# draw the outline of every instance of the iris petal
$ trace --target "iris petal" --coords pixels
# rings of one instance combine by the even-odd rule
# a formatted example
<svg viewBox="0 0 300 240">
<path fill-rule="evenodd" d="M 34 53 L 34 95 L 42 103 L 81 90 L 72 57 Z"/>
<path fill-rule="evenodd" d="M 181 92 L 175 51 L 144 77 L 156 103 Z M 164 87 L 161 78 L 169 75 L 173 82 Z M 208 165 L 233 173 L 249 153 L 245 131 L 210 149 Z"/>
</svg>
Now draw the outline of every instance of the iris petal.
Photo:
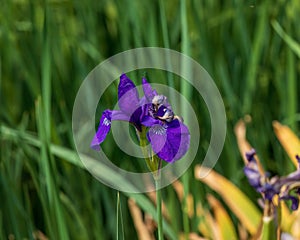
<svg viewBox="0 0 300 240">
<path fill-rule="evenodd" d="M 151 126 L 147 134 L 148 139 L 151 144 L 153 150 L 156 155 L 160 158 L 166 161 L 171 162 L 173 158 L 173 150 L 171 145 L 170 147 L 170 143 L 167 142 L 167 129 L 163 126 L 160 124 L 156 124 Z"/>
<path fill-rule="evenodd" d="M 154 91 L 151 86 L 147 81 L 145 77 L 143 77 L 142 81 L 142 85 L 145 96 L 148 102 L 151 102 L 154 96 L 158 94 L 157 93 L 155 89 Z"/>
<path fill-rule="evenodd" d="M 167 136 L 168 134 L 168 142 L 173 143 L 177 143 L 178 149 L 176 149 L 173 161 L 175 161 L 183 157 L 184 155 L 187 151 L 189 147 L 190 143 L 190 134 L 187 126 L 177 120 L 173 120 L 172 122 L 168 123 Z"/>
<path fill-rule="evenodd" d="M 251 149 L 250 151 L 246 152 L 246 157 L 249 162 L 255 161 L 254 155 L 256 155 L 256 153 L 255 149 Z"/>
<path fill-rule="evenodd" d="M 157 155 L 160 158 L 168 162 L 173 162 L 181 158 L 187 151 L 189 146 L 190 140 L 190 135 L 188 129 L 185 125 L 181 123 L 176 119 L 169 124 L 160 125 L 160 124 L 153 125 L 149 130 L 147 135 L 150 142 L 153 150 Z"/>
<path fill-rule="evenodd" d="M 296 197 L 291 195 L 287 195 L 282 197 L 279 199 L 284 200 L 291 200 L 292 204 L 291 203 L 291 208 L 293 211 L 297 210 L 299 205 L 299 201 L 298 197 Z"/>
<path fill-rule="evenodd" d="M 147 127 L 151 127 L 151 126 L 159 124 L 161 121 L 149 116 L 144 116 L 141 123 L 145 126 Z"/>
<path fill-rule="evenodd" d="M 118 103 L 120 108 L 123 112 L 128 114 L 130 115 L 135 111 L 139 104 L 139 98 L 137 89 L 133 82 L 128 78 L 126 74 L 122 74 L 120 77 L 120 82 L 118 88 Z"/>
<path fill-rule="evenodd" d="M 98 129 L 91 143 L 91 148 L 98 151 L 100 150 L 100 145 L 105 139 L 107 135 L 110 130 L 111 126 L 111 121 L 112 111 L 110 110 L 105 110 L 102 114 L 102 115 Z"/>
<path fill-rule="evenodd" d="M 255 188 L 256 190 L 260 187 L 262 186 L 261 183 L 260 179 L 261 179 L 260 173 L 259 173 L 258 169 L 254 169 L 246 166 L 244 169 L 244 173 L 246 176 L 251 186 Z"/>
<path fill-rule="evenodd" d="M 294 211 L 298 209 L 299 203 L 299 199 L 293 196 L 290 196 L 290 200 L 292 201 L 291 209 L 294 210 Z"/>
<path fill-rule="evenodd" d="M 98 129 L 92 140 L 91 144 L 91 148 L 98 151 L 100 150 L 100 145 L 105 139 L 111 128 L 111 121 L 116 120 L 118 120 L 129 121 L 129 117 L 121 111 L 115 110 L 116 111 L 109 110 L 105 110 L 102 114 L 98 128 Z"/>
<path fill-rule="evenodd" d="M 141 120 L 143 109 L 142 107 L 138 107 L 130 117 L 129 122 L 133 124 L 137 129 L 139 131 L 143 130 L 141 128 Z"/>
</svg>

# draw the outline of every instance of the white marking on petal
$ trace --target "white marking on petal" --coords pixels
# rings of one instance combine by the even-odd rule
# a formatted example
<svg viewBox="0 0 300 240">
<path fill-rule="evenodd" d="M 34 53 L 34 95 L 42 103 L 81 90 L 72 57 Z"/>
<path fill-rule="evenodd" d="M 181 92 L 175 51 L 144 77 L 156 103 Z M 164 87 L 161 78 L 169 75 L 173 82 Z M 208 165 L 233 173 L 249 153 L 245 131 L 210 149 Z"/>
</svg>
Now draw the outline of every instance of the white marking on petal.
<svg viewBox="0 0 300 240">
<path fill-rule="evenodd" d="M 106 118 L 103 120 L 103 125 L 108 126 L 111 124 L 111 121 Z"/>
<path fill-rule="evenodd" d="M 165 127 L 158 125 L 154 125 L 156 126 L 152 126 L 149 131 L 157 135 L 165 135 L 166 133 L 166 128 L 163 128 Z"/>
</svg>

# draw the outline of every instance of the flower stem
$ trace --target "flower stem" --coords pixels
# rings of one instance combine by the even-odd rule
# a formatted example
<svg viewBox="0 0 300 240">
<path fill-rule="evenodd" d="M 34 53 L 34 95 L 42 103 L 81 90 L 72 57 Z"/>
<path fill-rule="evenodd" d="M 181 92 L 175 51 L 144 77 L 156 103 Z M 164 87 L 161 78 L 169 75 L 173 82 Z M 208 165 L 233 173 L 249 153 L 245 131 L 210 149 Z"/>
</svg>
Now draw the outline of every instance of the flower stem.
<svg viewBox="0 0 300 240">
<path fill-rule="evenodd" d="M 274 216 L 273 210 L 274 210 L 269 200 L 265 200 L 264 215 L 263 214 L 262 225 L 262 230 L 261 235 L 259 239 L 264 240 L 269 240 L 276 239 L 276 232 Z"/>
<path fill-rule="evenodd" d="M 149 153 L 147 147 L 148 142 L 146 138 L 146 127 L 143 126 L 141 132 L 139 133 L 140 145 L 142 149 L 143 154 L 145 158 L 146 163 L 150 171 L 152 172 L 155 183 L 156 196 L 157 214 L 158 234 L 158 240 L 163 240 L 163 233 L 162 214 L 162 208 L 161 187 L 161 178 L 160 180 L 161 173 L 160 168 L 161 170 L 162 162 L 160 158 L 159 158 L 155 155 L 149 156 Z"/>
<path fill-rule="evenodd" d="M 163 240 L 163 232 L 162 215 L 162 205 L 161 194 L 160 183 L 160 179 L 158 178 L 159 179 L 155 179 L 156 191 L 156 199 L 157 211 L 157 215 L 158 233 L 158 240 Z"/>
<path fill-rule="evenodd" d="M 182 210 L 183 210 L 183 221 L 184 235 L 184 239 L 187 240 L 189 239 L 189 234 L 190 230 L 189 225 L 188 206 L 188 199 L 187 201 L 189 190 L 189 172 L 187 171 L 182 177 L 182 179 L 184 187 L 184 194 Z"/>
</svg>

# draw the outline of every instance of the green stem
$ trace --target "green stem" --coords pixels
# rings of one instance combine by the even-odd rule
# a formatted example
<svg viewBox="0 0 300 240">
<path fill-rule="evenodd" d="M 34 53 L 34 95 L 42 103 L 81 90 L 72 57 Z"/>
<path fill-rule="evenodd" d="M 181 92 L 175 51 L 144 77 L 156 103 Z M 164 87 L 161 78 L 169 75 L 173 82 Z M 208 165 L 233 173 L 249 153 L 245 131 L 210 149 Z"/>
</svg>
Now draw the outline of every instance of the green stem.
<svg viewBox="0 0 300 240">
<path fill-rule="evenodd" d="M 189 172 L 187 171 L 182 177 L 183 184 L 184 188 L 184 196 L 182 209 L 183 211 L 183 220 L 184 234 L 185 238 L 184 239 L 188 240 L 189 238 L 190 227 L 189 226 L 188 206 L 187 197 L 188 197 L 189 187 Z"/>
<path fill-rule="evenodd" d="M 268 240 L 277 239 L 276 236 L 276 230 L 274 226 L 274 218 L 272 217 L 263 217 L 263 225 L 262 229 L 261 240 Z"/>
<path fill-rule="evenodd" d="M 154 155 L 150 157 L 149 154 L 147 147 L 148 142 L 146 138 L 146 127 L 142 127 L 142 131 L 139 133 L 140 145 L 142 149 L 143 154 L 145 158 L 146 163 L 149 169 L 152 173 L 153 177 L 155 181 L 156 196 L 157 214 L 158 234 L 158 240 L 163 240 L 163 234 L 162 213 L 162 207 L 161 190 L 161 186 L 160 171 L 162 163 L 161 159 Z"/>
<path fill-rule="evenodd" d="M 270 201 L 266 199 L 265 203 L 263 219 L 262 224 L 262 230 L 260 238 L 262 240 L 270 240 L 277 239 L 276 236 L 276 231 L 274 217 L 274 210 L 272 205 Z"/>
<path fill-rule="evenodd" d="M 160 183 L 160 179 L 158 178 L 159 179 L 155 179 L 156 191 L 156 196 L 157 214 L 158 232 L 158 240 L 163 240 L 163 232 L 162 215 L 162 205 L 161 194 Z"/>
</svg>

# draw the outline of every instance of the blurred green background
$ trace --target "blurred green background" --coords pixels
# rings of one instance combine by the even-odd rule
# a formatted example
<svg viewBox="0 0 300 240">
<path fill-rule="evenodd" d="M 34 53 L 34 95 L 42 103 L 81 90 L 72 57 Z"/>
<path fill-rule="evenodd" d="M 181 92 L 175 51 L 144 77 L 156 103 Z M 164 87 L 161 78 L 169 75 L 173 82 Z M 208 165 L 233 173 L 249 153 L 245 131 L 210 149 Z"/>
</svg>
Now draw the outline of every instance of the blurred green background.
<svg viewBox="0 0 300 240">
<path fill-rule="evenodd" d="M 102 61 L 120 52 L 137 47 L 166 47 L 185 53 L 201 64 L 215 81 L 223 98 L 227 116 L 227 135 L 224 149 L 215 169 L 241 188 L 255 201 L 257 195 L 248 185 L 242 171 L 243 165 L 237 146 L 233 130 L 235 123 L 247 114 L 251 114 L 252 120 L 248 125 L 248 138 L 260 155 L 263 163 L 272 173 L 287 174 L 293 167 L 276 139 L 272 127 L 272 120 L 278 120 L 288 125 L 297 133 L 299 128 L 299 95 L 300 49 L 299 44 L 300 0 L 259 1 L 251 0 L 212 1 L 190 0 L 131 1 L 127 0 L 75 1 L 64 0 L 34 1 L 19 0 L 7 1 L 2 0 L 0 14 L 0 154 L 0 239 L 34 239 L 32 232 L 39 230 L 50 239 L 116 239 L 124 235 L 126 240 L 137 237 L 127 205 L 128 195 L 134 198 L 142 209 L 154 212 L 154 207 L 146 195 L 134 195 L 120 193 L 120 204 L 117 204 L 117 192 L 94 179 L 82 166 L 74 149 L 71 123 L 73 102 L 83 80 L 92 69 Z M 185 186 L 197 201 L 205 203 L 205 195 L 211 191 L 193 178 L 193 167 L 204 158 L 210 139 L 210 118 L 202 98 L 191 88 L 187 95 L 199 117 L 201 132 L 201 141 L 196 159 L 183 178 Z M 173 240 L 183 231 L 184 219 L 180 204 L 172 187 L 163 189 L 163 198 L 172 216 L 166 235 Z M 168 76 L 164 72 L 149 71 L 149 81 L 168 84 Z M 111 87 L 106 93 L 108 103 L 115 104 L 116 90 Z M 188 222 L 190 231 L 196 232 L 199 219 L 195 217 Z M 132 73 L 131 77 L 137 83 L 142 78 L 140 73 Z M 109 152 L 116 162 L 122 151 Z M 131 165 L 132 170 L 142 170 L 145 165 Z M 127 166 L 132 159 L 123 159 L 119 166 Z M 180 81 L 175 81 L 177 90 L 182 90 Z"/>
</svg>

